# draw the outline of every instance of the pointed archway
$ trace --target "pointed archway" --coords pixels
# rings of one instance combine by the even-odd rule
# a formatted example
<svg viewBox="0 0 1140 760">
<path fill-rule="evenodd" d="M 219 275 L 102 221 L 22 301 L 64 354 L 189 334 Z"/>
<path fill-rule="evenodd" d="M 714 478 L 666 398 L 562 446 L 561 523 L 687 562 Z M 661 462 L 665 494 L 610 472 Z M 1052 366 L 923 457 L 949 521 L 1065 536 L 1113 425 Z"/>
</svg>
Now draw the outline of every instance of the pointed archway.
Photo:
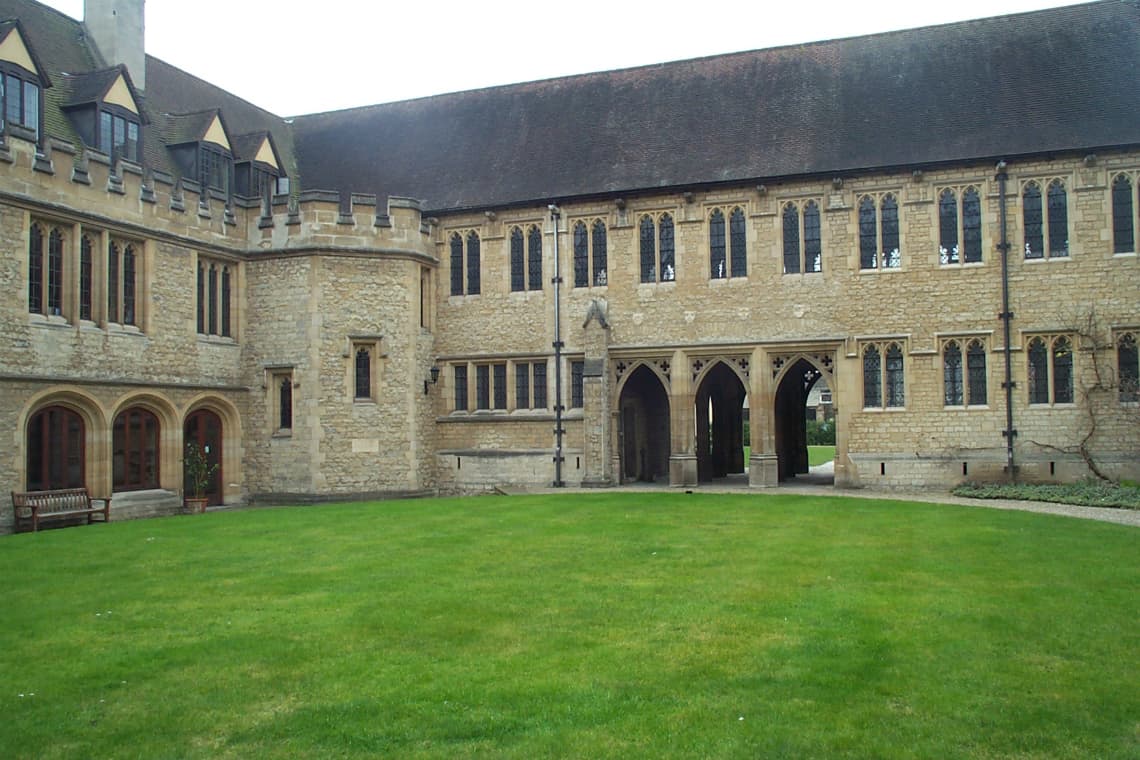
<svg viewBox="0 0 1140 760">
<path fill-rule="evenodd" d="M 738 375 L 725 362 L 717 362 L 703 377 L 696 393 L 696 429 L 698 478 L 699 482 L 709 482 L 714 479 L 745 472 L 743 429 L 743 406 L 746 396 L 746 390 Z"/>
<path fill-rule="evenodd" d="M 778 461 L 778 478 L 781 482 L 809 472 L 806 421 L 806 403 L 812 388 L 822 375 L 818 368 L 806 359 L 800 358 L 785 373 L 781 379 L 775 395 L 775 445 Z"/>
<path fill-rule="evenodd" d="M 621 482 L 645 481 L 651 482 L 668 477 L 670 450 L 670 415 L 668 395 L 659 377 L 644 363 L 631 373 L 625 382 L 619 398 L 619 449 Z"/>
</svg>

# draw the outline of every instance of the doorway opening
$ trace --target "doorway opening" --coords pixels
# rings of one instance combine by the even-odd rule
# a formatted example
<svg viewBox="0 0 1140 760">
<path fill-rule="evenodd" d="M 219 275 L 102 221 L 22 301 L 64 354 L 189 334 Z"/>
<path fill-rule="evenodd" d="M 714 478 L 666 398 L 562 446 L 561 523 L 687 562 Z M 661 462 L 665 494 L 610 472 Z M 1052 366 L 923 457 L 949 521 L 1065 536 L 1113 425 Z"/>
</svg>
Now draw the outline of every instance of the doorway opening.
<svg viewBox="0 0 1140 760">
<path fill-rule="evenodd" d="M 619 398 L 619 442 L 621 482 L 648 482 L 667 481 L 669 470 L 670 442 L 670 415 L 668 395 L 659 377 L 647 366 L 643 364 L 633 371 L 626 381 Z"/>
<path fill-rule="evenodd" d="M 718 362 L 707 373 L 698 387 L 695 404 L 698 478 L 698 482 L 710 482 L 715 479 L 744 473 L 746 466 L 744 451 L 744 406 L 747 396 L 745 387 L 736 372 L 723 362 Z"/>
<path fill-rule="evenodd" d="M 816 366 L 806 359 L 800 358 L 784 374 L 776 391 L 774 417 L 775 446 L 778 462 L 778 481 L 785 482 L 798 476 L 802 479 L 810 474 L 812 481 L 822 484 L 832 484 L 834 480 L 833 470 L 823 467 L 813 470 L 809 457 L 808 418 L 819 419 L 825 431 L 828 424 L 834 437 L 834 425 L 831 389 L 827 386 L 825 381 L 821 383 L 822 373 Z M 827 391 L 813 393 L 817 385 Z"/>
<path fill-rule="evenodd" d="M 207 464 L 212 470 L 204 495 L 208 500 L 209 506 L 217 506 L 223 504 L 223 473 L 222 469 L 223 455 L 222 443 L 223 439 L 223 430 L 221 418 L 215 413 L 207 409 L 199 409 L 190 413 L 186 418 L 184 428 L 184 443 L 194 443 L 201 446 L 206 455 Z M 193 487 L 189 479 L 188 473 L 184 473 L 184 492 L 192 495 Z"/>
</svg>

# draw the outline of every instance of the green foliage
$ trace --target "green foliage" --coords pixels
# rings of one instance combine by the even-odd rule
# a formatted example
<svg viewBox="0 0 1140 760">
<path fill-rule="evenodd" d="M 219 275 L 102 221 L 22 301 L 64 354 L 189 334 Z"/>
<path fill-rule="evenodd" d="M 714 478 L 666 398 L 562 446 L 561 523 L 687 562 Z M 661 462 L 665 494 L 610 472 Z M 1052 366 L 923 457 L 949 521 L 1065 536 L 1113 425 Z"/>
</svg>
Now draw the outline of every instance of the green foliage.
<svg viewBox="0 0 1140 760">
<path fill-rule="evenodd" d="M 1041 501 L 1084 506 L 1140 509 L 1140 489 L 1131 486 L 1090 479 L 1074 484 L 964 483 L 953 489 L 954 495 L 984 499 L 1007 499 Z"/>
<path fill-rule="evenodd" d="M 202 498 L 211 478 L 218 468 L 218 464 L 210 465 L 208 461 L 208 448 L 201 445 L 194 441 L 188 441 L 185 448 L 184 461 L 184 470 L 191 484 L 194 498 Z"/>
<path fill-rule="evenodd" d="M 810 420 L 805 424 L 807 425 L 806 436 L 808 445 L 829 445 L 834 446 L 836 442 L 835 437 L 835 424 L 833 420 L 814 421 Z"/>
<path fill-rule="evenodd" d="M 1 756 L 12 760 L 68 758 L 643 757 L 1136 758 L 1140 649 L 1132 632 L 1140 615 L 1136 528 L 1017 512 L 863 499 L 655 492 L 487 497 L 250 510 L 82 527 L 0 538 L 0 610 Z"/>
</svg>

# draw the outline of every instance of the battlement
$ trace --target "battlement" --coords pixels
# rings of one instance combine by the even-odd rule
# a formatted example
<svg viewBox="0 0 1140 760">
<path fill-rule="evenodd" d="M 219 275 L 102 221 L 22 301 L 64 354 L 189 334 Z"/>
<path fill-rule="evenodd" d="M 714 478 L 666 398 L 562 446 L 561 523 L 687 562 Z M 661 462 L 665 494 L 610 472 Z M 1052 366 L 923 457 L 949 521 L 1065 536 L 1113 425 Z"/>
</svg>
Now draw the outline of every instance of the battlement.
<svg viewBox="0 0 1140 760">
<path fill-rule="evenodd" d="M 316 249 L 388 251 L 423 255 L 431 249 L 432 224 L 423 217 L 421 204 L 413 199 L 390 196 L 381 203 L 377 196 L 314 189 L 262 199 L 226 195 L 190 179 L 180 178 L 121 159 L 116 160 L 94 149 L 50 137 L 39 148 L 32 133 L 11 124 L 0 140 L 0 198 L 38 213 L 90 217 L 94 222 L 149 236 L 158 232 L 241 253 Z"/>
</svg>

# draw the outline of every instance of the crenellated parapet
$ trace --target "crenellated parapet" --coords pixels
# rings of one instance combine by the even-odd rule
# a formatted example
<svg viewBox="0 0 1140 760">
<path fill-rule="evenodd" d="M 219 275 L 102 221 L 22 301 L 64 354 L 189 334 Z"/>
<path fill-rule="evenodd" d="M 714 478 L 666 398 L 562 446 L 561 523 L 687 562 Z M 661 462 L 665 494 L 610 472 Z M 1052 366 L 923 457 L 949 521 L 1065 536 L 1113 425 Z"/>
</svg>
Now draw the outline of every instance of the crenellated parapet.
<svg viewBox="0 0 1140 760">
<path fill-rule="evenodd" d="M 130 161 L 112 158 L 94 149 L 50 137 L 38 147 L 32 134 L 11 125 L 0 141 L 0 201 L 26 208 L 33 212 L 114 228 L 143 237 L 170 236 L 235 255 L 316 251 L 372 253 L 411 256 L 433 265 L 436 261 L 431 240 L 431 224 L 423 217 L 421 204 L 414 199 L 313 190 L 261 199 L 228 196 L 193 180 L 150 169 Z"/>
</svg>

